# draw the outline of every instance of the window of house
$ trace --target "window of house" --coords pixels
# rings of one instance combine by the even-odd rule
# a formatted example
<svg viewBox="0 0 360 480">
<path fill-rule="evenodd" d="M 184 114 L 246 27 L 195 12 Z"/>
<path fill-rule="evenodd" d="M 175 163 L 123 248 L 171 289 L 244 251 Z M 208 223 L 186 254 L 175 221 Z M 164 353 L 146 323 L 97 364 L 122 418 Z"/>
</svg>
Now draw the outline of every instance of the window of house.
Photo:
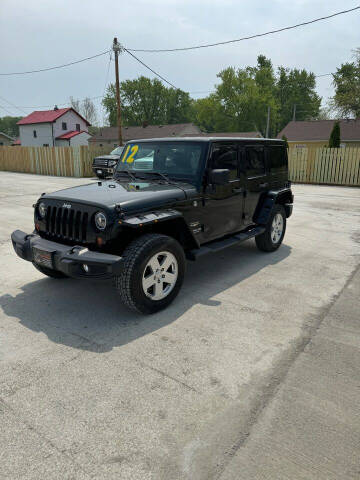
<svg viewBox="0 0 360 480">
<path fill-rule="evenodd" d="M 238 177 L 238 169 L 237 150 L 237 146 L 234 144 L 227 144 L 217 143 L 213 145 L 212 158 L 212 169 L 229 169 L 230 173 L 229 178 L 234 179 Z"/>
<path fill-rule="evenodd" d="M 37 138 L 37 134 L 36 130 L 33 130 L 33 137 L 36 138 Z"/>
<path fill-rule="evenodd" d="M 62 130 L 67 130 L 67 123 L 66 122 L 62 122 Z"/>
<path fill-rule="evenodd" d="M 44 147 L 49 147 L 49 144 L 43 144 Z"/>
<path fill-rule="evenodd" d="M 80 131 L 80 124 L 77 123 L 76 126 L 76 131 Z"/>
<path fill-rule="evenodd" d="M 5 144 L 2 142 L 0 142 L 0 145 L 3 146 Z"/>
<path fill-rule="evenodd" d="M 103 144 L 99 144 L 100 147 L 103 147 Z"/>
<path fill-rule="evenodd" d="M 246 148 L 245 165 L 246 173 L 247 177 L 253 177 L 262 175 L 266 174 L 265 173 L 264 151 L 263 147 L 257 147 L 253 146 L 255 147 L 250 147 Z"/>
</svg>

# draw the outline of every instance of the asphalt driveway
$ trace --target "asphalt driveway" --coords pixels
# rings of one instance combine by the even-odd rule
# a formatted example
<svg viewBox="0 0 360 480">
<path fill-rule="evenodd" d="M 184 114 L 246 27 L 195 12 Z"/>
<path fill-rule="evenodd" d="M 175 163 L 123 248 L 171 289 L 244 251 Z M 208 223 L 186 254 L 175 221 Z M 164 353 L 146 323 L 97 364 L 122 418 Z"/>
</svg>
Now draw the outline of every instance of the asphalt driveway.
<svg viewBox="0 0 360 480">
<path fill-rule="evenodd" d="M 15 257 L 9 236 L 16 227 L 30 232 L 33 228 L 32 205 L 41 193 L 92 181 L 0 172 L 0 444 L 0 479 L 133 479 L 146 480 L 272 478 L 310 479 L 359 478 L 360 419 L 344 415 L 359 397 L 360 369 L 351 363 L 360 358 L 360 313 L 358 270 L 360 259 L 360 189 L 303 185 L 294 186 L 295 206 L 282 247 L 272 255 L 259 252 L 252 241 L 189 264 L 185 284 L 174 304 L 161 313 L 146 317 L 129 312 L 120 302 L 110 282 L 94 283 L 72 280 L 52 280 L 41 275 L 31 264 Z M 332 432 L 334 441 L 343 442 L 338 457 L 325 447 L 312 459 L 307 452 L 291 457 L 292 437 L 273 433 L 286 417 L 290 426 L 298 394 L 286 395 L 284 389 L 291 378 L 300 392 L 306 383 L 301 364 L 311 349 L 316 358 L 327 349 L 333 353 L 330 359 L 342 359 L 341 367 L 332 367 L 350 379 L 340 384 L 346 400 L 335 402 L 329 387 L 309 394 L 309 400 L 320 406 L 310 411 L 315 418 L 302 428 L 304 446 L 311 439 L 313 453 Z M 316 412 L 330 421 L 314 440 L 310 427 L 316 424 Z M 326 324 L 332 326 L 333 338 L 326 343 L 314 341 Z M 325 381 L 321 367 L 304 362 L 303 369 Z M 342 320 L 330 325 L 336 307 Z M 273 447 L 279 462 L 264 464 L 272 455 Z M 276 439 L 275 443 L 260 444 L 264 437 Z M 311 467 L 302 471 L 301 459 Z M 340 424 L 331 421 L 337 414 Z M 303 401 L 305 416 L 309 409 Z M 333 348 L 337 340 L 342 347 Z"/>
</svg>

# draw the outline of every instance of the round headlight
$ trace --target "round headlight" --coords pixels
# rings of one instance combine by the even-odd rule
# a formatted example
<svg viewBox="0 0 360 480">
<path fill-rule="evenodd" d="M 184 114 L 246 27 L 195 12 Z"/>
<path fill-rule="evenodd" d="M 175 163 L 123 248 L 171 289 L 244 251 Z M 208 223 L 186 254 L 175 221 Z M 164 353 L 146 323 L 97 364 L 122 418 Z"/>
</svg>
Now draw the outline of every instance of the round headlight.
<svg viewBox="0 0 360 480">
<path fill-rule="evenodd" d="M 38 205 L 38 209 L 39 215 L 43 218 L 44 218 L 46 214 L 46 207 L 44 203 L 42 202 Z"/>
<path fill-rule="evenodd" d="M 101 212 L 97 212 L 95 215 L 95 223 L 96 227 L 100 230 L 104 230 L 106 228 L 107 220 L 105 214 Z"/>
</svg>

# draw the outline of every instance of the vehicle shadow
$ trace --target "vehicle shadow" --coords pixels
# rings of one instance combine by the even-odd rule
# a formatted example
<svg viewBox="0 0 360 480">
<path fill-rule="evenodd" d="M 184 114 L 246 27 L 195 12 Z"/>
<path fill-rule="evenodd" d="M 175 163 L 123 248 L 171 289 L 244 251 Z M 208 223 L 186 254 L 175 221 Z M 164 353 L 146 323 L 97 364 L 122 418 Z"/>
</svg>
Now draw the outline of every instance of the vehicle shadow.
<svg viewBox="0 0 360 480">
<path fill-rule="evenodd" d="M 34 331 L 45 333 L 51 341 L 74 348 L 100 353 L 110 351 L 114 347 L 123 345 L 172 323 L 193 306 L 197 304 L 204 304 L 216 308 L 227 300 L 211 299 L 216 295 L 247 279 L 267 266 L 280 262 L 290 255 L 292 249 L 284 243 L 276 252 L 270 253 L 259 252 L 256 248 L 254 242 L 249 241 L 216 254 L 200 258 L 197 262 L 188 262 L 186 278 L 180 294 L 166 310 L 150 316 L 144 316 L 130 311 L 123 306 L 111 281 L 97 282 L 68 279 L 56 280 L 45 277 L 22 286 L 22 292 L 15 296 L 7 295 L 0 296 L 0 305 L 7 316 L 18 318 L 21 324 Z"/>
</svg>

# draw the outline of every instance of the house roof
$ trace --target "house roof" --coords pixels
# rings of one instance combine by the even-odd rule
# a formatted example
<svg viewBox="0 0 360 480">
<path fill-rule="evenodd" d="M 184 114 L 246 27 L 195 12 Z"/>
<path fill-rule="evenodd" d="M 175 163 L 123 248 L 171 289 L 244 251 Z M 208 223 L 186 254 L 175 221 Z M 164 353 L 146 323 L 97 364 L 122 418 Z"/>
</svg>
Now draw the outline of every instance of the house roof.
<svg viewBox="0 0 360 480">
<path fill-rule="evenodd" d="M 61 135 L 55 138 L 58 139 L 69 139 L 73 137 L 82 133 L 89 133 L 84 130 L 80 131 L 70 131 Z"/>
<path fill-rule="evenodd" d="M 320 120 L 316 121 L 290 121 L 283 130 L 278 134 L 277 138 L 281 138 L 284 134 L 288 141 L 328 141 L 335 122 L 337 120 Z M 340 133 L 341 141 L 360 141 L 360 118 L 358 119 L 339 120 L 340 126 Z"/>
<path fill-rule="evenodd" d="M 14 140 L 14 138 L 10 136 L 5 133 L 0 131 L 0 135 L 1 135 L 9 139 L 10 140 Z"/>
<path fill-rule="evenodd" d="M 183 136 L 191 134 L 199 135 L 201 133 L 198 127 L 191 123 L 184 123 L 180 124 L 159 125 L 137 126 L 122 127 L 123 141 L 151 138 L 157 138 L 177 136 Z M 91 141 L 112 141 L 117 142 L 118 136 L 118 131 L 117 127 L 103 127 L 98 134 L 93 135 Z"/>
<path fill-rule="evenodd" d="M 16 125 L 22 125 L 44 123 L 52 123 L 56 121 L 60 117 L 69 111 L 72 111 L 85 121 L 87 125 L 91 125 L 88 121 L 72 108 L 70 106 L 69 108 L 65 108 L 53 110 L 41 111 L 35 111 L 18 121 Z"/>
</svg>

